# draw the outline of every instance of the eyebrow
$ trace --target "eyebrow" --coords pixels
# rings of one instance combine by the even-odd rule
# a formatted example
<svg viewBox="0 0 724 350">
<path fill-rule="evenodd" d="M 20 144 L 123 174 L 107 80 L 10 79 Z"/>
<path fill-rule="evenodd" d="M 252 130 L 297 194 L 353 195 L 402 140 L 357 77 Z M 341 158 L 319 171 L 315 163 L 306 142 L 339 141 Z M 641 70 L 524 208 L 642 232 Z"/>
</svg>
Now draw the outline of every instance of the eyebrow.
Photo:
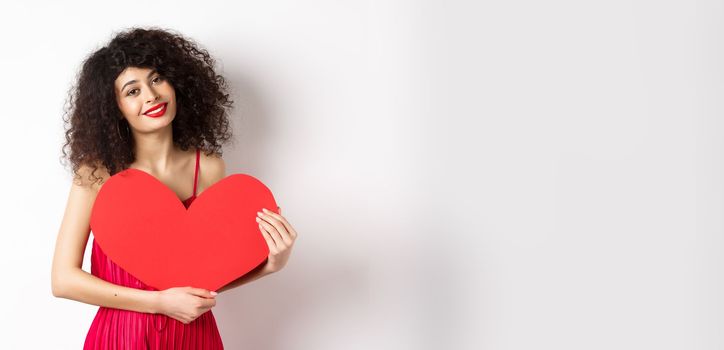
<svg viewBox="0 0 724 350">
<path fill-rule="evenodd" d="M 136 80 L 133 80 L 129 81 L 123 85 L 120 91 L 123 91 L 127 85 L 138 82 Z M 156 70 L 154 69 L 148 74 L 147 78 L 150 78 L 155 72 L 156 74 Z"/>
</svg>

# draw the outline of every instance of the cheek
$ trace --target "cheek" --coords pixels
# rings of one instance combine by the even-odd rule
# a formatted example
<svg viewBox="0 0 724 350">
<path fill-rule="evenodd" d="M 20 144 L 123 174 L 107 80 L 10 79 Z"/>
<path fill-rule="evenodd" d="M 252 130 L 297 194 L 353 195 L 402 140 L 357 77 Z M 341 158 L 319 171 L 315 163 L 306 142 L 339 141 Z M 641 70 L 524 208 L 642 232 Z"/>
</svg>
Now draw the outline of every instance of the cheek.
<svg viewBox="0 0 724 350">
<path fill-rule="evenodd" d="M 138 109 L 140 108 L 138 103 L 130 99 L 122 99 L 119 103 L 119 105 L 121 109 L 125 113 L 138 114 Z"/>
<path fill-rule="evenodd" d="M 169 100 L 173 100 L 175 103 L 175 90 L 173 88 L 169 88 L 165 94 L 169 97 Z"/>
<path fill-rule="evenodd" d="M 162 90 L 162 94 L 167 96 L 170 97 L 174 97 L 175 95 L 175 90 L 173 86 L 167 81 L 160 87 L 164 90 Z"/>
</svg>

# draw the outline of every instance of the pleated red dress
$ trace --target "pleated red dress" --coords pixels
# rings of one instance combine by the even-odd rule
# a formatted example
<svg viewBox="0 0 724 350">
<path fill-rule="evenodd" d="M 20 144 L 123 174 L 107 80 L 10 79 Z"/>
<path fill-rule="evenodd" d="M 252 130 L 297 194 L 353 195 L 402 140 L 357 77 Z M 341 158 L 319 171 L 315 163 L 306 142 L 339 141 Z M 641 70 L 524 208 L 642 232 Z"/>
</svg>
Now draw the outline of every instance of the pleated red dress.
<svg viewBox="0 0 724 350">
<path fill-rule="evenodd" d="M 169 349 L 180 350 L 203 349 L 223 349 L 223 345 L 213 313 L 209 310 L 187 325 L 163 314 L 154 314 L 104 307 L 99 308 L 85 339 L 84 350 L 109 350 Z M 159 290 L 145 284 L 124 270 L 108 258 L 94 239 L 92 244 L 91 267 L 92 274 L 106 281 L 122 286 L 145 290 Z M 197 150 L 193 189 L 193 195 L 182 202 L 187 208 L 196 197 L 199 166 L 199 150 Z"/>
</svg>

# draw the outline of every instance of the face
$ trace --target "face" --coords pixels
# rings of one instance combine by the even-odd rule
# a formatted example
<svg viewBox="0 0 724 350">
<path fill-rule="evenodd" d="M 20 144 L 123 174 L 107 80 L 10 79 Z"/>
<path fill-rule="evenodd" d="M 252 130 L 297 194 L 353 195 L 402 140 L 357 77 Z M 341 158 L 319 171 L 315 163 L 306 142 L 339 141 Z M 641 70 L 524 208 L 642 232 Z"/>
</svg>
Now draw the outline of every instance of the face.
<svg viewBox="0 0 724 350">
<path fill-rule="evenodd" d="M 129 67 L 120 73 L 115 82 L 116 99 L 119 108 L 133 130 L 144 133 L 151 132 L 170 126 L 176 114 L 176 107 L 175 90 L 169 82 L 152 68 L 143 68 Z"/>
</svg>

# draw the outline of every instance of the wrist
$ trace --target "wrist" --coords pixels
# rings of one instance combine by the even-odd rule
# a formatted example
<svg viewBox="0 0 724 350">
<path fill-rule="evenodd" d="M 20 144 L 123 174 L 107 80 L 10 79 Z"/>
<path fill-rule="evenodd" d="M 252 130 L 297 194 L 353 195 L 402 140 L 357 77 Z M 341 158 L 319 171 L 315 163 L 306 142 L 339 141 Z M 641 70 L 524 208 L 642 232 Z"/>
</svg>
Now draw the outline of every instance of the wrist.
<svg viewBox="0 0 724 350">
<path fill-rule="evenodd" d="M 161 295 L 160 291 L 149 291 L 149 313 L 151 313 L 156 314 L 161 313 L 162 307 Z"/>
<path fill-rule="evenodd" d="M 271 274 L 277 271 L 270 266 L 270 264 L 266 263 L 263 267 L 260 272 L 260 276 L 263 276 Z"/>
</svg>

